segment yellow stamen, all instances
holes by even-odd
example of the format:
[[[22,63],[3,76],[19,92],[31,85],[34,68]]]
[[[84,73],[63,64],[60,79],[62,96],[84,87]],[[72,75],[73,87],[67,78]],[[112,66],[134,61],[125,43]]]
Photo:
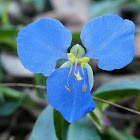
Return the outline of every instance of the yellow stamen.
[[[80,63],[84,62],[83,61],[83,58],[82,58],[77,61]]]
[[[89,62],[90,58],[89,60],[89,57],[84,57],[83,60],[84,58],[84,62]]]
[[[73,64],[75,62],[75,58],[71,58],[70,60]]]
[[[80,58],[78,62],[80,63],[85,62],[85,63],[89,62],[90,58],[89,60],[89,57],[83,57],[85,58]]]
[[[86,63],[84,62],[83,63],[82,61],[81,66],[83,69]]]
[[[83,93],[87,92],[86,91],[86,84],[83,84]]]
[[[68,53],[68,57],[70,57],[74,55],[72,53]]]
[[[68,58],[73,64],[75,62],[76,58],[72,53],[68,53]]]
[[[72,92],[72,90],[69,86],[65,85],[65,87],[68,91]]]
[[[75,72],[72,73],[74,77],[75,77],[77,81],[79,81],[83,80],[83,79],[80,74],[80,70],[78,70],[78,74],[74,73]]]

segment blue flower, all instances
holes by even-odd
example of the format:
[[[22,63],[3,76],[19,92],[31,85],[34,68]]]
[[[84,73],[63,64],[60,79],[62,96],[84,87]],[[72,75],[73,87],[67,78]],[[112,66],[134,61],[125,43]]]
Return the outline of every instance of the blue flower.
[[[57,20],[49,18],[43,18],[36,22],[32,23],[25,27],[19,32],[17,40],[17,49],[18,55],[21,61],[25,68],[35,73],[42,73],[46,76],[49,76],[47,80],[47,97],[49,102],[55,109],[59,111],[68,122],[72,123],[79,119],[83,117],[89,112],[95,109],[95,105],[91,95],[90,91],[92,87],[91,83],[93,78],[90,77],[91,69],[88,63],[89,59],[96,59],[98,63],[98,68],[109,71],[122,68],[131,62],[133,59],[135,51],[134,42],[134,38],[135,26],[132,21],[128,20],[123,20],[121,17],[113,15],[106,15],[104,16],[98,17],[91,20],[84,26],[81,32],[81,40],[83,45],[86,49],[86,51],[78,44],[72,47],[72,48],[68,54],[67,50],[71,44],[72,36],[70,32],[64,27],[62,23]],[[62,67],[57,69],[53,71],[54,68],[58,59],[68,59],[69,61],[65,63]]]

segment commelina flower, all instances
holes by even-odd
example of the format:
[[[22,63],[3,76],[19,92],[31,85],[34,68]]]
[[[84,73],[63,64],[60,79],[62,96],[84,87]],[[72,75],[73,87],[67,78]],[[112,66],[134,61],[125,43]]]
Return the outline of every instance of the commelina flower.
[[[88,64],[89,59],[96,59],[99,68],[104,70],[111,71],[115,69],[119,69],[124,67],[132,61],[135,53],[134,40],[135,25],[132,21],[125,19],[125,20],[118,16],[114,15],[106,15],[99,17],[95,18],[86,23],[81,32],[80,36],[82,43],[83,47],[78,44],[74,45],[70,50],[70,52],[67,51],[71,44],[72,40],[72,36],[70,32],[64,27],[62,23],[55,19],[47,18],[43,18],[35,22],[28,25],[21,30],[18,35],[17,40],[17,50],[19,58],[25,68],[35,73],[41,73],[48,77],[47,82],[47,97],[49,102],[55,109],[59,111],[68,122],[72,123],[79,119],[83,117],[89,112],[95,109],[95,104],[92,98],[90,91],[93,85],[93,76],[91,68]],[[58,59],[67,59],[68,61],[59,68],[54,70],[55,66]]]

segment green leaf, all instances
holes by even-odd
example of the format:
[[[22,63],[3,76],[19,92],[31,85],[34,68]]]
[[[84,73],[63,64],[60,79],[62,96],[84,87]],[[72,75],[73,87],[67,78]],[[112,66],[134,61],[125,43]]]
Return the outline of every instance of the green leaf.
[[[5,99],[4,95],[2,91],[0,91],[0,103],[4,103]]]
[[[8,98],[17,100],[23,98],[21,97],[25,96],[25,93],[19,91],[6,87],[0,87],[0,91],[3,92],[4,96],[8,97]]]
[[[67,136],[69,128],[70,123],[65,120],[64,119],[63,126],[63,140],[67,140]]]
[[[15,111],[21,104],[23,100],[27,97],[27,94],[26,94],[22,92],[20,92],[16,90],[6,87],[0,87],[0,116],[5,116],[9,115]]]
[[[115,82],[108,83],[100,87],[94,92],[93,96],[103,99],[113,102],[119,101],[120,100],[126,97],[127,97],[139,94],[140,90],[140,81],[126,79],[122,79],[124,80],[120,80]],[[98,106],[102,111],[105,110],[108,105],[108,104],[103,103],[98,101],[95,101],[96,106]]]
[[[136,106],[136,108],[139,112],[140,110],[140,95],[136,100],[136,104],[135,102]]]
[[[101,140],[100,137],[100,136],[96,129],[91,125],[89,121],[84,118],[82,119],[81,119],[72,124],[70,124],[69,129],[67,136],[67,140]]]
[[[15,27],[10,26],[6,27],[1,27],[0,30],[0,44],[7,45],[8,47],[16,52],[17,46],[16,42],[17,34],[20,30],[22,28],[20,27]]]
[[[113,139],[111,140],[127,140],[126,137],[125,137],[118,131],[113,127],[108,127],[107,129],[106,127],[105,133]]]
[[[93,111],[87,114],[89,118],[91,118],[91,119],[99,131],[102,131],[104,129],[104,126],[102,125],[102,122],[100,120],[101,120],[101,111],[100,114],[99,113],[97,113],[97,110],[98,108],[96,107],[96,109]],[[99,111],[99,110],[98,110]],[[96,113],[97,113],[97,114]]]
[[[5,101],[4,103],[0,103],[0,116],[6,116],[11,114],[20,106],[21,102],[21,100],[17,100],[19,101]]]
[[[58,140],[58,139],[55,134],[55,130],[53,120],[53,108],[50,106],[48,106],[41,114],[37,120],[33,129],[31,136],[29,140]],[[74,123],[69,125],[67,124],[68,127],[67,128],[68,131],[65,132],[66,140],[78,140],[76,139],[85,140],[91,140],[95,139],[96,140],[100,140],[100,136],[95,128],[91,125],[89,121],[84,118]],[[62,128],[62,125],[59,127]],[[62,130],[61,131],[62,133]],[[61,136],[62,138],[62,135]]]
[[[55,131],[53,123],[53,108],[50,106],[48,106],[41,114],[37,120],[34,127],[29,140],[58,140],[55,134]]]
[[[54,125],[55,129],[55,133],[58,139],[61,140],[66,140],[67,138],[68,126],[69,128],[70,123],[66,121],[65,120],[61,114],[61,113],[54,109],[53,111]]]
[[[17,100],[7,99],[5,96],[6,100],[5,98],[4,102],[0,102],[0,116],[6,116],[12,114],[21,104],[23,100],[26,96],[27,95],[23,95]],[[3,95],[5,95],[4,93]]]
[[[89,12],[90,16],[90,17],[94,18],[93,17],[103,16],[101,15],[110,14],[118,14],[120,6],[127,0],[105,0],[103,1],[93,2],[92,6],[91,7]]]
[[[63,127],[64,119],[60,112],[58,112],[58,111],[54,109],[53,112],[54,123],[55,131],[56,135],[59,140],[63,140]]]
[[[134,137],[129,134],[125,133],[127,132],[119,131],[120,134],[124,136],[127,140],[138,140],[138,139]]]
[[[126,97],[132,96],[138,94],[140,91],[140,81],[125,79],[124,80],[120,80],[115,82],[108,83],[104,85],[99,88],[94,92],[94,96],[100,98],[107,100],[112,100],[117,101],[122,99]]]
[[[108,127],[107,129],[106,127],[105,134],[111,138],[111,140],[139,140],[129,134],[127,134],[127,133],[123,131],[119,131],[116,129],[112,127]]]

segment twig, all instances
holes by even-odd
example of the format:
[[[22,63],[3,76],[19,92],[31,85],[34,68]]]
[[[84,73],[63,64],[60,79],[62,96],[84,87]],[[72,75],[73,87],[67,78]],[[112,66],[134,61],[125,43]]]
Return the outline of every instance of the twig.
[[[0,84],[0,86],[4,86],[17,87],[23,87],[36,88],[47,89],[47,87],[46,86],[36,85],[31,84],[17,83],[2,83],[4,84]],[[140,112],[137,111],[126,107],[122,106],[118,104],[107,101],[96,97],[92,97],[93,99],[107,104],[120,108],[124,110],[126,110],[130,112],[134,113],[138,115],[140,115]]]
[[[136,114],[140,115],[140,112],[137,111],[126,107],[122,106],[118,104],[107,101],[96,97],[93,97],[93,99],[94,99],[101,102],[106,103],[119,108],[123,109]]]
[[[0,86],[4,86],[15,87],[22,87],[35,88],[47,89],[47,87],[46,86],[36,85],[31,84],[19,83],[2,83],[4,84],[0,84]]]

